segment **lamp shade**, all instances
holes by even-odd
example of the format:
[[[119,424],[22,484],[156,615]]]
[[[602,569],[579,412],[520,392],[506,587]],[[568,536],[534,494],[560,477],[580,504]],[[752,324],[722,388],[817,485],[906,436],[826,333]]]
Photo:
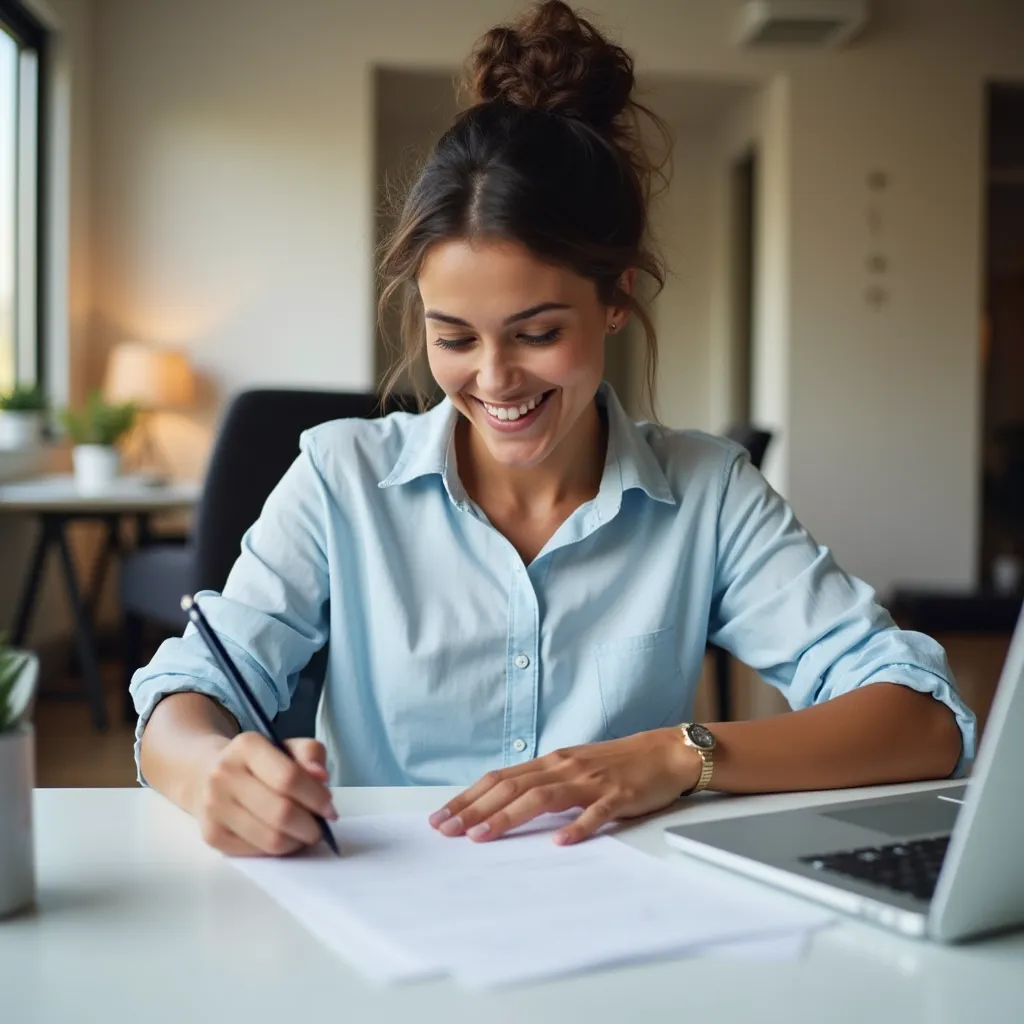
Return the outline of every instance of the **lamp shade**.
[[[190,405],[194,400],[195,389],[193,375],[187,359],[182,353],[137,342],[121,342],[113,349],[108,363],[103,390],[105,399],[112,403],[132,403],[145,410],[157,410]]]

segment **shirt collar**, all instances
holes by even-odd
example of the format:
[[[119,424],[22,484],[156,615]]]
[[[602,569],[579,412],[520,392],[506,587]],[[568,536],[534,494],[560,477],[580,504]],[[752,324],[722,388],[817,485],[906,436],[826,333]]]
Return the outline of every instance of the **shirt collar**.
[[[406,484],[426,475],[441,475],[449,494],[453,493],[452,483],[457,493],[461,494],[461,487],[455,474],[454,429],[460,414],[447,397],[435,407],[415,418],[392,471],[377,485],[382,488]]]
[[[632,489],[641,489],[652,499],[674,505],[677,501],[667,478],[651,447],[649,440],[638,424],[633,422],[626,413],[612,387],[605,381],[598,391],[598,400],[602,401],[607,412],[609,433],[609,447],[605,470],[606,477],[616,466],[620,476],[622,492]]]
[[[669,483],[643,431],[629,419],[612,387],[605,381],[598,391],[598,400],[606,410],[608,421],[608,449],[601,489],[606,490],[606,484],[618,484],[614,489],[621,493],[633,488],[642,490],[652,499],[670,504],[677,503]],[[454,429],[460,414],[446,397],[442,402],[418,418],[406,441],[392,470],[378,485],[382,488],[405,484],[427,475],[440,475],[448,492],[455,501],[464,500],[465,494],[455,472]]]

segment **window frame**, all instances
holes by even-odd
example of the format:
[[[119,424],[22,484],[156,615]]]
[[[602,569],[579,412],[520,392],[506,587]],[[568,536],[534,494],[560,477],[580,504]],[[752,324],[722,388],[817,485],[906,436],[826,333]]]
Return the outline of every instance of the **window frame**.
[[[47,84],[48,32],[18,0],[0,0],[0,28],[14,40],[19,50],[19,75],[25,75],[24,55],[34,54],[35,71],[34,122],[34,144],[30,155],[22,152],[23,130],[20,116],[27,102],[21,92],[25,81],[19,79],[16,168],[14,339],[16,384],[38,385],[46,393],[45,315],[44,288],[47,263],[47,218],[45,198],[48,163]],[[26,247],[30,250],[32,276],[29,314],[24,311],[25,286],[22,265]],[[31,204],[32,230],[25,234],[22,213],[27,202]],[[31,180],[24,180],[25,163],[31,158]]]

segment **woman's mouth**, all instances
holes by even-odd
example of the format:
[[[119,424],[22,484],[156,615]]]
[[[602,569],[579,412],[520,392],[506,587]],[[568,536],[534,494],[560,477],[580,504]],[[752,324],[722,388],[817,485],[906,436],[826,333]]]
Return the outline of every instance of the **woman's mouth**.
[[[475,400],[485,412],[488,422],[493,428],[503,432],[515,432],[525,429],[539,418],[548,399],[555,391],[552,389],[518,403],[491,404],[473,396]]]

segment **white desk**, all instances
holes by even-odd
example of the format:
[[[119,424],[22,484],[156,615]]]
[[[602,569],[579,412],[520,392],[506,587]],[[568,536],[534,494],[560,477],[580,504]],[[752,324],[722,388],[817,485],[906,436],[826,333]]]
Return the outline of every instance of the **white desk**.
[[[83,494],[75,487],[73,474],[54,474],[0,485],[0,511],[9,512],[17,511],[34,513],[55,512],[70,514],[92,513],[97,514],[149,514],[190,508],[198,501],[201,485],[195,482],[175,482],[154,486],[137,477],[129,476],[120,477],[106,490],[100,494]]]
[[[478,995],[443,980],[389,989],[370,984],[312,938],[289,915],[199,841],[194,822],[156,794],[138,790],[40,790],[35,802],[40,892],[39,910],[0,924],[0,1017],[12,1024],[226,1022],[444,1022],[507,1024],[677,1021],[722,1024],[1018,1024],[1024,1020],[1024,933],[950,949],[890,935],[869,925],[847,922],[819,934],[802,962],[777,964],[697,958],[618,968],[556,982]],[[664,845],[660,832],[665,823],[733,814],[754,799],[784,807],[829,799],[828,794],[791,797],[696,800],[683,809],[642,822],[621,834],[626,841],[662,857],[679,857]],[[434,809],[454,790],[351,789],[336,792],[341,814]]]
[[[92,635],[92,616],[111,556],[122,551],[121,522],[126,517],[134,517],[138,523],[139,542],[143,542],[148,532],[148,519],[153,514],[189,509],[198,502],[201,486],[193,482],[153,486],[136,477],[122,476],[101,494],[83,495],[76,489],[72,474],[43,476],[0,486],[0,513],[32,514],[40,518],[41,528],[17,612],[12,637],[15,646],[23,646],[35,606],[47,554],[51,546],[57,548],[72,618],[78,655],[86,694],[91,703],[94,724],[99,729],[106,728],[107,716]],[[107,526],[106,540],[94,567],[90,586],[84,597],[76,575],[67,540],[66,526],[74,520],[99,520]]]

